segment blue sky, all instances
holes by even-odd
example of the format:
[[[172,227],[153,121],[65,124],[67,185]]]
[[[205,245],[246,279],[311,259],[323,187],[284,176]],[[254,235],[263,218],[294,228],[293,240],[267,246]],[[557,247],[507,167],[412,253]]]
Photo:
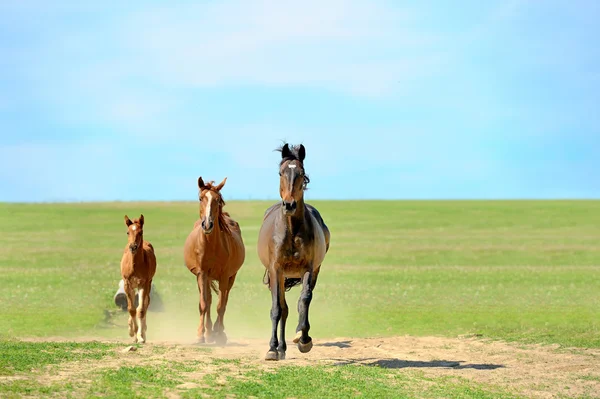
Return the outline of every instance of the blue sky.
[[[278,199],[278,153],[272,151],[284,140],[307,146],[305,166],[311,177],[307,199],[518,198],[600,198],[600,3],[596,1],[446,1],[255,1],[157,2],[55,2],[0,0],[0,201],[197,200],[196,177],[219,181],[227,175],[226,199]]]

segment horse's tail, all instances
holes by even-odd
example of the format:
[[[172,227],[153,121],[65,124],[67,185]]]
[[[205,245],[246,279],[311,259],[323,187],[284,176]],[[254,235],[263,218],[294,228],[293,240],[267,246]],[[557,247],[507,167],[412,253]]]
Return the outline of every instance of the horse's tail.
[[[214,294],[218,294],[218,289],[217,285],[216,280],[211,280],[211,283],[210,283],[212,290],[216,293]]]
[[[285,291],[288,291],[295,286],[301,284],[301,278],[285,278],[284,281],[284,285]],[[265,269],[265,273],[263,277],[263,284],[270,286],[270,276],[267,269],[266,271]]]

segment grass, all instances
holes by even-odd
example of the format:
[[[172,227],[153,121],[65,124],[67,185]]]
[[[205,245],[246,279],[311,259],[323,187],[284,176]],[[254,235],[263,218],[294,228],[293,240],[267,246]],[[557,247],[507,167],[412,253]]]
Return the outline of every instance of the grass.
[[[396,335],[471,335],[528,343],[558,344],[563,347],[600,348],[600,201],[314,201],[332,232],[331,248],[323,266],[311,306],[311,335],[316,339]],[[182,245],[198,214],[198,203],[182,203],[5,204],[0,206],[0,397],[44,396],[164,397],[172,391],[188,397],[235,395],[239,397],[352,397],[360,394],[370,397],[442,397],[461,398],[514,397],[513,393],[455,378],[425,376],[418,372],[351,365],[346,366],[282,367],[269,371],[234,360],[213,359],[210,363],[138,364],[124,364],[116,368],[100,369],[58,384],[38,378],[47,366],[103,359],[115,352],[114,345],[91,342],[17,342],[20,337],[83,336],[128,340],[125,314],[115,309],[112,299],[120,279],[119,262],[126,239],[123,215],[136,216],[143,212],[146,218],[145,237],[155,246],[159,267],[154,282],[166,309],[161,313],[151,312],[148,317],[148,339],[194,339],[198,320],[198,294],[195,279],[183,265]],[[230,201],[226,208],[241,225],[248,255],[230,297],[225,322],[229,338],[263,338],[267,342],[270,334],[270,294],[261,282],[264,270],[256,255],[256,241],[263,213],[270,203]],[[287,337],[294,335],[298,288],[286,294],[291,310]],[[210,367],[198,387],[182,390],[178,386],[204,367]],[[161,348],[156,346],[154,355],[160,356]],[[209,349],[198,348],[200,356]]]
[[[87,396],[92,397],[123,398],[123,397],[134,398],[145,398],[164,397],[163,392],[166,389],[173,388],[183,381],[176,377],[172,376],[165,367],[153,366],[124,366],[119,368],[101,372],[87,393]]]
[[[310,310],[313,336],[444,335],[481,334],[485,337],[583,347],[600,347],[600,201],[373,201],[315,202],[332,231],[332,247],[325,261]],[[88,335],[128,339],[122,313],[113,311],[112,297],[118,285],[120,254],[126,242],[123,214],[136,215],[143,212],[146,218],[145,236],[156,248],[159,269],[154,280],[167,312],[150,314],[149,337],[196,336],[198,292],[194,278],[183,265],[182,245],[198,214],[197,203],[101,203],[97,204],[0,204],[0,303],[0,332],[6,337],[60,335],[65,336]],[[241,223],[248,256],[232,291],[226,317],[226,327],[231,335],[268,339],[270,295],[261,282],[264,269],[257,259],[255,244],[263,212],[269,202],[229,202],[226,209]],[[294,310],[299,290],[288,292],[289,307]],[[295,327],[293,321],[288,324],[291,333]]]
[[[252,370],[238,376],[229,376],[226,381],[217,384],[215,375],[208,375],[204,380],[212,388],[200,388],[189,390],[182,397],[187,398],[199,398],[207,396],[216,398],[239,397],[274,398],[313,398],[317,397],[338,398],[354,398],[358,396],[396,398],[437,398],[441,394],[447,398],[501,398],[516,397],[498,390],[487,389],[461,379],[435,378],[425,378],[418,373],[402,373],[377,367],[357,366],[315,366],[313,367],[281,367],[274,371]]]
[[[0,375],[13,375],[19,373],[38,371],[46,365],[55,364],[66,362],[86,360],[99,360],[106,356],[113,355],[116,345],[93,342],[84,343],[64,342],[26,342],[11,340],[0,340]]]

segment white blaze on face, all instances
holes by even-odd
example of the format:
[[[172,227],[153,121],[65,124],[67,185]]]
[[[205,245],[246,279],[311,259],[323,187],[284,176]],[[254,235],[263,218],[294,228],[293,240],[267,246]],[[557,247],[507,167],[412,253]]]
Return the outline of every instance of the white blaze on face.
[[[133,232],[134,231],[136,230],[136,226],[134,224],[132,227]]]
[[[210,191],[208,191],[206,195],[207,197],[208,203],[207,208],[205,214],[207,218],[209,218],[211,214],[211,208],[213,200],[213,193]]]
[[[294,164],[290,164],[287,166],[291,169],[294,169],[298,166]]]

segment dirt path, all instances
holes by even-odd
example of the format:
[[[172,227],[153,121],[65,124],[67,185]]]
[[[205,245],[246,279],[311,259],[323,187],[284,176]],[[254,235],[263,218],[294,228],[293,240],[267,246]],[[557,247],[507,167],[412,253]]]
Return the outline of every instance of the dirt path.
[[[118,359],[113,359],[106,366],[122,364],[125,357],[130,362],[175,361],[203,360],[208,361],[217,358],[232,358],[241,359],[243,364],[251,364],[261,368],[274,368],[283,365],[347,365],[351,364],[382,367],[391,369],[420,370],[427,376],[452,376],[464,378],[479,383],[501,387],[528,397],[549,398],[559,396],[577,397],[582,396],[600,397],[600,350],[584,349],[559,349],[555,346],[523,345],[470,338],[409,337],[363,338],[341,338],[326,340],[315,340],[315,345],[309,354],[301,354],[293,344],[289,343],[286,360],[278,362],[265,362],[263,358],[268,348],[266,340],[231,340],[226,347],[207,346],[213,349],[209,352],[186,350],[192,343],[152,342],[135,352],[119,354]],[[66,369],[62,376],[69,376]]]

